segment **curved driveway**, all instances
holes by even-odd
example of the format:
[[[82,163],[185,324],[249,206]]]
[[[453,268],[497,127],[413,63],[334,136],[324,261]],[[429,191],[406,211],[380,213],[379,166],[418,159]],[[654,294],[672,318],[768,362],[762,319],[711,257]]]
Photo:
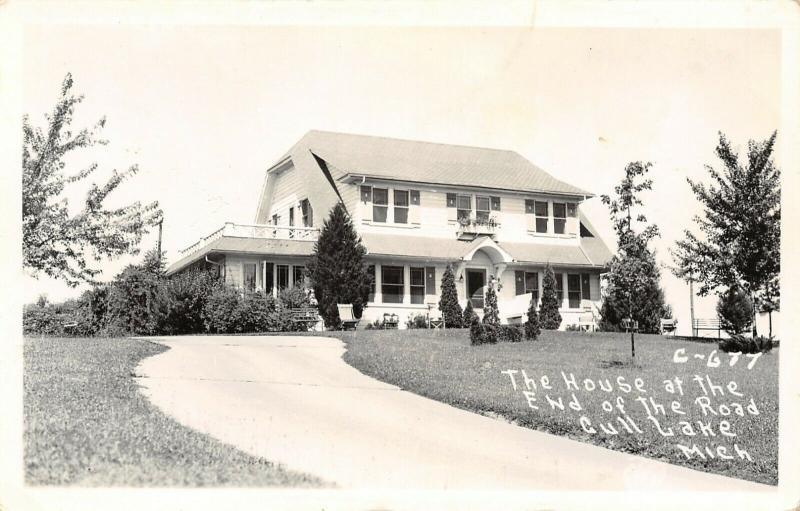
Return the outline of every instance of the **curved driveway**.
[[[707,474],[530,430],[432,401],[365,376],[341,360],[345,345],[339,340],[317,337],[198,336],[150,339],[172,348],[166,352],[144,360],[136,370],[145,394],[155,404],[183,424],[209,434],[244,451],[320,477],[345,488],[506,489],[638,490],[659,489],[706,490],[772,490],[767,486]]]

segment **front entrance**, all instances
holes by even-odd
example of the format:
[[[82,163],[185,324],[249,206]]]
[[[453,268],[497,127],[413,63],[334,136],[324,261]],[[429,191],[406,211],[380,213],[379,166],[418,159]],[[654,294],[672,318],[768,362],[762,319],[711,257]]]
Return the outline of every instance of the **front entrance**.
[[[471,301],[473,308],[478,309],[484,309],[484,288],[486,280],[486,270],[482,269],[467,269],[466,272],[467,280],[467,295]]]

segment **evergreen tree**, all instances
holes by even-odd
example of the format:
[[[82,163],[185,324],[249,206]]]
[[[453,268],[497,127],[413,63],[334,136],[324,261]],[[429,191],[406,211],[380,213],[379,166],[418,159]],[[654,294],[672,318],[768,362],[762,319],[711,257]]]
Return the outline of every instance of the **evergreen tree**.
[[[658,226],[648,223],[645,215],[639,213],[634,216],[633,209],[643,204],[639,194],[652,188],[652,180],[643,178],[651,167],[651,163],[631,162],[626,166],[624,179],[615,188],[615,199],[603,194],[602,201],[609,207],[611,219],[617,236],[618,253],[611,260],[609,272],[606,276],[606,294],[601,311],[601,325],[607,329],[620,330],[623,318],[631,318],[639,323],[639,331],[655,333],[659,331],[660,319],[671,316],[671,311],[664,301],[664,294],[660,284],[660,272],[653,253],[648,247],[649,240],[659,235]],[[634,335],[631,329],[631,353],[635,357]]]
[[[352,304],[354,315],[360,317],[364,307],[366,307],[372,281],[363,260],[366,253],[350,217],[342,203],[337,203],[324,222],[307,267],[318,305],[319,312],[327,328],[341,328],[341,323],[336,304]]]
[[[524,326],[525,338],[529,340],[536,340],[540,334],[541,327],[538,313],[536,307],[536,300],[532,297],[527,314],[527,320]]]
[[[96,162],[70,175],[65,172],[72,151],[108,143],[98,137],[105,124],[105,118],[98,121],[95,126],[75,132],[71,128],[75,108],[84,98],[72,94],[73,78],[68,74],[62,84],[61,95],[51,115],[47,116],[47,131],[33,127],[26,115],[23,119],[22,181],[22,215],[23,267],[35,277],[43,273],[53,278],[61,279],[73,287],[85,282],[92,282],[100,270],[90,266],[105,257],[111,258],[127,254],[137,254],[140,241],[150,226],[156,225],[162,216],[157,201],[146,204],[136,201],[122,207],[108,208],[105,203],[108,196],[126,180],[139,172],[135,164],[123,172],[114,171],[109,179],[102,185],[92,184],[82,202],[84,206],[80,211],[72,212],[64,192],[68,185],[85,180],[99,168]]]
[[[725,292],[720,298],[717,304],[717,312],[721,327],[728,333],[732,335],[740,334],[745,331],[753,324],[752,305],[747,293],[737,287],[732,287]]]
[[[474,324],[479,322],[479,319],[472,306],[471,300],[467,300],[467,304],[465,308],[464,308],[462,324],[463,327],[469,327]]]
[[[441,281],[441,294],[439,304],[439,309],[442,313],[443,319],[447,328],[458,328],[462,327],[462,310],[458,302],[458,296],[455,284],[455,280],[451,265],[448,264]]]
[[[774,305],[779,294],[781,194],[779,169],[775,167],[772,157],[777,131],[763,142],[749,141],[746,165],[742,164],[726,137],[720,132],[716,153],[725,167],[722,173],[706,165],[713,182],[707,185],[687,179],[694,194],[704,207],[703,217],[696,216],[695,221],[703,235],[702,240],[686,229],[684,239],[678,242],[673,257],[678,269],[693,265],[695,270],[694,280],[702,284],[698,292],[702,297],[713,291],[741,287],[750,297],[754,325],[757,307],[763,299]]]
[[[496,325],[500,323],[497,296],[493,285],[490,284],[487,289],[485,299],[483,322],[485,324],[489,324]]]
[[[562,319],[559,311],[560,305],[557,294],[555,275],[552,267],[548,264],[545,269],[543,280],[543,285],[541,302],[539,312],[539,317],[541,328],[549,330],[557,330],[561,323]]]

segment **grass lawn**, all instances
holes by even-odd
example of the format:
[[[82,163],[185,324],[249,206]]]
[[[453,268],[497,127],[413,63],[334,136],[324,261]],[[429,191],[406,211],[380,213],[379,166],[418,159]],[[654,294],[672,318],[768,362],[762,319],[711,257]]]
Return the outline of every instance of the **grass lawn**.
[[[150,404],[138,390],[132,372],[141,359],[166,351],[165,347],[145,341],[114,338],[45,338],[25,338],[24,353],[24,461],[27,484],[102,486],[113,485],[138,486],[323,486],[322,482],[314,477],[289,471],[264,459],[251,456],[206,435],[180,425]]]
[[[693,354],[709,355],[716,345],[675,340],[653,335],[637,335],[635,366],[631,366],[629,338],[623,334],[560,332],[544,331],[537,341],[470,346],[468,331],[394,330],[335,333],[348,344],[345,361],[366,374],[409,391],[461,408],[511,421],[518,425],[691,468],[774,485],[778,483],[778,349],[763,355],[749,371],[746,367],[750,359],[743,357],[732,367],[727,354],[721,354],[719,367],[707,367],[705,361],[694,358]],[[582,390],[576,393],[585,410],[555,410],[548,405],[541,388],[537,389],[538,411],[530,408],[521,388],[514,392],[509,376],[500,372],[507,369],[523,370],[534,379],[548,374],[555,393],[564,396],[565,406],[569,398],[561,372],[573,373],[579,384],[586,378],[611,380],[615,390],[610,393],[597,389],[592,392]],[[742,399],[728,394],[712,399],[716,405],[739,401],[744,407],[753,396],[759,415],[705,417],[693,400],[701,393],[698,383],[692,381],[693,375],[710,376],[714,384],[726,385],[735,379]],[[601,432],[598,423],[614,421],[618,411],[607,413],[602,410],[602,400],[624,396],[626,411],[643,433],[628,433],[617,424],[620,434],[612,435]],[[667,414],[659,417],[662,429],[674,428],[675,437],[663,437],[649,419],[643,405],[634,399],[639,395],[651,397],[665,406]],[[694,454],[689,460],[677,449],[676,442],[691,447],[694,442],[702,449],[708,445],[714,454],[718,445],[723,445],[735,459],[701,459]],[[623,376],[632,386],[636,377],[642,377],[647,394],[622,393],[616,385],[617,376]],[[676,376],[683,379],[684,397],[674,396],[666,392],[663,381]],[[581,415],[589,416],[598,434],[588,434],[577,421]],[[721,420],[729,420],[736,438],[724,437],[717,427]],[[682,365],[672,362],[676,348],[685,348],[690,360]],[[713,424],[715,437],[705,437],[700,431],[697,420]],[[678,420],[691,421],[697,436],[683,435]],[[749,453],[753,461],[744,461],[734,454],[733,442]],[[686,415],[680,416],[670,412],[670,402],[679,399]],[[518,385],[524,386],[518,374]]]

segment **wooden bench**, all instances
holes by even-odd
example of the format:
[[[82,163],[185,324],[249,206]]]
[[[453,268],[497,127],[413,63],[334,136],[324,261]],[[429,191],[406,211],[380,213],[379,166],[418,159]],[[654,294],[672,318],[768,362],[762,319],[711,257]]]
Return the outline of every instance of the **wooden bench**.
[[[68,323],[63,323],[63,329],[65,334],[73,334],[75,329],[77,328],[78,324],[77,322],[66,322]]]
[[[292,322],[296,324],[302,324],[305,328],[307,330],[316,325],[320,321],[320,317],[316,308],[308,307],[305,308],[294,308],[290,309],[290,317]]]
[[[343,330],[351,329],[355,330],[360,320],[354,316],[353,311],[353,304],[337,304],[339,315]]]
[[[674,336],[676,331],[678,322],[677,319],[671,318],[661,318],[660,321],[660,332],[662,336],[668,333],[672,333]]]
[[[721,338],[721,325],[719,319],[695,319],[692,323],[692,337],[698,337],[698,331],[703,330],[716,330],[718,334],[718,338]]]

